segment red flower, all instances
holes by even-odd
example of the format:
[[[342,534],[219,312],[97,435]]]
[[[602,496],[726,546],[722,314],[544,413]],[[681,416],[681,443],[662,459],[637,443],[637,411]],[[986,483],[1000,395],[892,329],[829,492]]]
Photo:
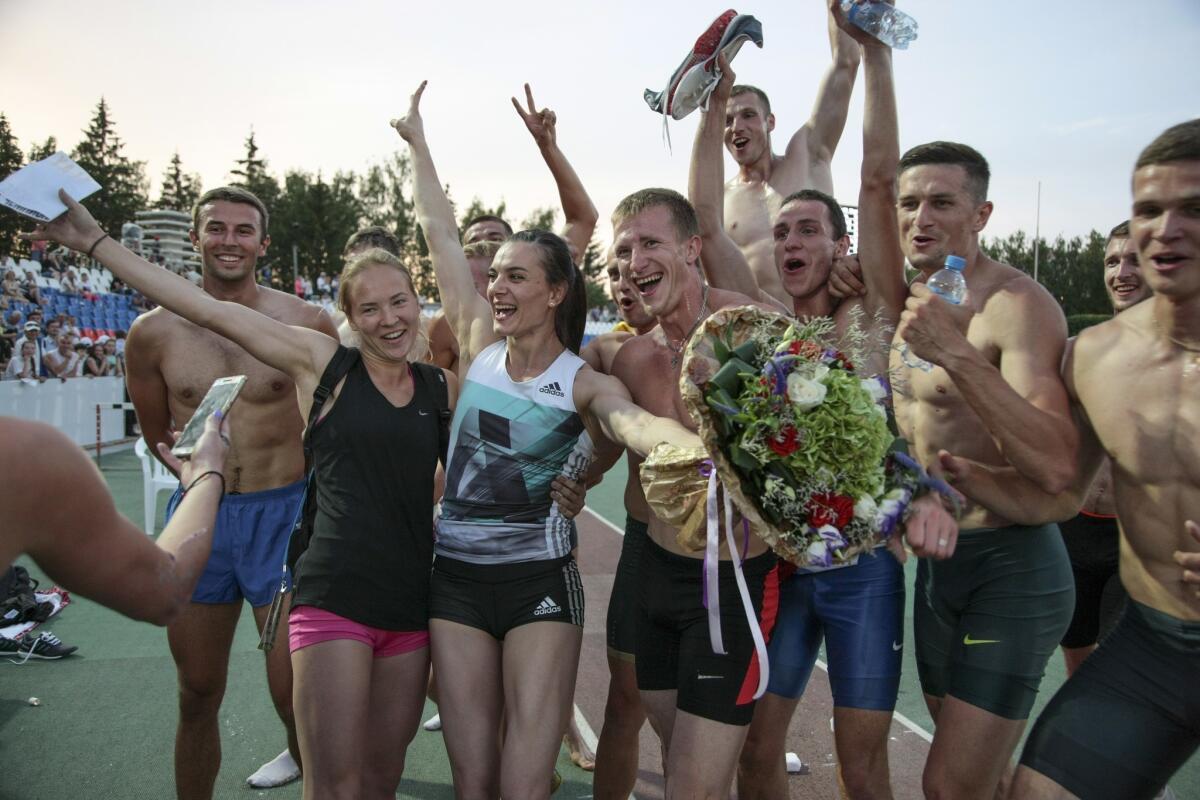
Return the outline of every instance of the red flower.
[[[823,350],[817,343],[806,340],[792,342],[789,347],[789,352],[794,355],[798,355],[810,359],[815,359],[819,358]]]
[[[816,527],[828,524],[840,529],[844,528],[853,518],[854,501],[848,497],[831,493],[818,493],[811,497],[807,509],[810,524]]]
[[[768,440],[767,444],[774,453],[782,457],[788,456],[798,448],[798,430],[793,426],[789,425],[784,427],[773,437]]]

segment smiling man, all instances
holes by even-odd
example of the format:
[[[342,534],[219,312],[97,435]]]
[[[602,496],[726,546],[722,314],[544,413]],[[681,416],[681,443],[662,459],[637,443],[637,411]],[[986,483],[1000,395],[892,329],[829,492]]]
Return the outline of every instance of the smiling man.
[[[775,120],[767,94],[757,87],[745,84],[732,87],[725,105],[724,143],[738,167],[738,173],[726,184],[724,196],[725,228],[746,258],[759,287],[782,303],[790,303],[776,270],[772,250],[772,227],[785,198],[803,189],[814,189],[833,196],[831,162],[842,133],[859,61],[859,47],[829,19],[829,36],[833,62],[820,83],[811,116],[789,139],[783,156],[773,153],[772,142]]]
[[[218,516],[211,556],[189,605],[168,628],[168,642],[178,670],[180,713],[176,739],[175,779],[178,798],[211,798],[220,762],[218,714],[225,689],[230,649],[244,600],[250,603],[260,632],[277,588],[295,512],[303,494],[304,461],[301,439],[304,424],[297,405],[296,387],[289,377],[264,365],[230,341],[159,308],[137,318],[126,344],[127,384],[146,442],[153,451],[158,442],[172,443],[171,431],[183,429],[214,380],[229,375],[247,375],[230,434],[232,443],[225,471],[227,493]],[[256,195],[235,186],[208,190],[195,205],[190,236],[202,259],[203,290],[221,300],[238,303],[290,324],[317,330],[337,339],[336,327],[321,309],[298,298],[255,284],[256,264],[269,247],[268,212]],[[292,675],[287,647],[276,647],[266,654],[267,679],[273,703],[287,730],[289,749],[253,776],[255,786],[276,785],[299,776],[293,756],[298,754],[291,704]],[[287,608],[285,603],[278,634],[286,641]],[[168,518],[181,501],[178,489],[168,506]]]

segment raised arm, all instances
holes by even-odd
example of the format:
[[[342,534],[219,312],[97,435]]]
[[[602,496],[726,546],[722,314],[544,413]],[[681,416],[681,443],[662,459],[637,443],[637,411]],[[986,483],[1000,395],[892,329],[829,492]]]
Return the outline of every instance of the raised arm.
[[[831,12],[828,23],[832,63],[820,82],[811,117],[793,136],[786,147],[785,160],[807,159],[811,186],[830,195],[834,195],[831,168],[832,160],[846,123],[849,103],[859,64],[859,47],[839,27]],[[833,4],[840,5],[839,0],[832,0]]]
[[[881,311],[891,324],[895,324],[902,310],[907,293],[903,270],[904,261],[896,218],[896,171],[899,159],[898,120],[890,49],[845,21],[838,0],[831,0],[831,16],[857,38],[848,43],[857,50],[860,42],[863,54],[865,97],[859,212],[858,256],[866,290],[864,302],[869,315]],[[844,32],[841,38],[850,40]]]
[[[696,209],[702,242],[701,264],[708,282],[716,288],[740,292],[756,299],[769,299],[760,289],[742,251],[727,234],[723,221],[724,189],[724,164],[723,141],[727,102],[736,77],[724,55],[720,54],[716,63],[721,77],[709,100],[708,107],[702,113],[693,148],[689,174],[689,199]]]
[[[599,215],[576,172],[558,146],[556,139],[556,113],[546,107],[537,111],[529,83],[524,84],[527,109],[523,109],[516,97],[511,98],[513,105],[537,144],[540,152],[556,183],[565,219],[562,237],[575,248],[574,255],[581,258],[595,230]]]
[[[460,348],[460,357],[467,361],[483,348],[471,335],[486,325],[490,333],[490,306],[476,291],[471,272],[462,248],[453,210],[438,177],[424,133],[419,104],[427,83],[423,81],[411,97],[409,109],[403,118],[392,120],[392,126],[408,144],[413,173],[413,192],[417,217],[430,252],[444,312]]]
[[[24,239],[47,238],[92,255],[121,280],[161,306],[197,325],[213,331],[238,344],[259,360],[291,376],[298,384],[315,386],[321,370],[336,349],[336,342],[325,335],[309,329],[285,324],[238,303],[217,300],[186,279],[151,263],[131,252],[106,234],[85,208],[60,190],[60,197],[67,206],[67,212],[52,222],[40,226],[31,234],[21,234]]]

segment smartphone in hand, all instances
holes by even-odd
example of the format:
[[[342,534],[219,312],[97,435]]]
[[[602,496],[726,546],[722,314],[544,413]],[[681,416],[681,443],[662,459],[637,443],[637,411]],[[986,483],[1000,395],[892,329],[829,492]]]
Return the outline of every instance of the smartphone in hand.
[[[194,450],[197,442],[204,430],[205,421],[215,411],[220,410],[224,415],[228,412],[246,380],[245,374],[220,378],[215,381],[186,425],[182,433],[172,449],[172,454],[181,459],[189,459]]]

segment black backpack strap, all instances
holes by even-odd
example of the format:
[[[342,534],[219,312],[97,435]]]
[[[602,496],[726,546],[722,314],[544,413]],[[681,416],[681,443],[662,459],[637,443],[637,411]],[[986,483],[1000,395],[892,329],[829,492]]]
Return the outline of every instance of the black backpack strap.
[[[304,434],[303,443],[306,460],[306,468],[310,468],[311,452],[311,437],[322,408],[339,381],[346,376],[360,358],[360,351],[355,348],[348,348],[339,344],[336,352],[326,366],[313,395],[313,400]]]
[[[421,374],[423,381],[431,388],[439,420],[439,454],[443,467],[445,467],[448,453],[452,413],[449,407],[448,385],[446,379],[444,370],[438,366],[422,363],[412,363],[413,369]]]

